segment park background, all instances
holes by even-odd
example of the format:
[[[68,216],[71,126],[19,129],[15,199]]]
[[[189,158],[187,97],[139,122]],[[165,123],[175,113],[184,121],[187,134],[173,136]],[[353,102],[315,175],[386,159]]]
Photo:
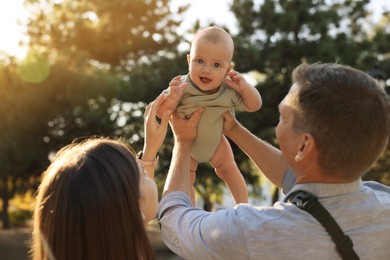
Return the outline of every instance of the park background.
[[[168,0],[93,0],[87,1],[53,0],[17,0],[0,2],[0,171],[0,209],[1,217],[0,244],[0,259],[20,259],[20,253],[25,256],[30,235],[31,212],[35,191],[39,184],[41,175],[58,149],[75,139],[93,136],[124,137],[137,151],[143,148],[143,113],[145,106],[167,87],[171,77],[188,72],[186,57],[191,39],[197,29],[210,25],[222,26],[231,33],[236,46],[234,58],[235,69],[244,74],[263,96],[263,107],[255,113],[237,113],[238,120],[254,134],[275,145],[274,129],[278,121],[277,106],[290,87],[292,70],[302,62],[335,62],[349,65],[370,73],[388,90],[390,70],[390,5],[387,1],[369,0],[354,1],[350,0],[238,0],[190,1]],[[199,167],[196,184],[198,206],[211,211],[232,205],[224,184],[216,177],[212,168],[205,163]],[[253,204],[270,205],[281,197],[279,193],[236,146],[232,143],[237,163],[246,179]],[[390,185],[390,148],[363,178]],[[170,161],[173,139],[169,132],[167,138],[159,153],[160,158],[155,177],[161,192]],[[152,223],[149,228],[156,241],[156,253],[165,250]],[[159,259],[172,259],[162,252]],[[5,247],[16,253],[5,255]],[[14,244],[7,242],[11,238]]]

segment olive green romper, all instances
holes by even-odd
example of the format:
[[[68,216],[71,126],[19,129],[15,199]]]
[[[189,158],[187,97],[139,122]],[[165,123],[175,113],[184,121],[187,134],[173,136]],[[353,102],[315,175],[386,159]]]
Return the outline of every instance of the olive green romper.
[[[201,163],[210,161],[221,139],[223,128],[223,121],[224,119],[222,115],[225,112],[233,109],[244,110],[244,105],[240,95],[225,82],[222,83],[219,89],[216,93],[209,94],[202,91],[193,83],[188,75],[184,75],[182,78],[183,82],[189,82],[187,87],[185,89],[181,100],[177,108],[178,114],[183,118],[188,118],[200,107],[205,108],[198,125],[197,134],[193,144],[192,152],[192,156],[197,162]]]

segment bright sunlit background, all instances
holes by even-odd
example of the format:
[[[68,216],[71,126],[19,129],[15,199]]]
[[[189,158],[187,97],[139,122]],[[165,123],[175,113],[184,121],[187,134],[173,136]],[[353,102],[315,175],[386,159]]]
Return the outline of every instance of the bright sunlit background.
[[[0,0],[0,52],[4,51],[14,56],[21,57],[25,54],[25,50],[19,46],[20,41],[27,42],[28,38],[23,35],[25,29],[22,24],[25,23],[28,13],[23,6],[23,0]],[[217,24],[227,26],[234,34],[235,30],[236,19],[233,14],[229,12],[229,7],[233,0],[216,0],[212,1],[208,0],[199,0],[195,1],[185,0],[171,0],[172,9],[174,10],[179,6],[190,3],[192,4],[188,12],[184,15],[182,24],[180,29],[182,34],[191,27],[198,18],[201,22],[201,26],[205,26],[209,23],[213,22]],[[373,0],[369,7],[369,8],[373,13],[374,21],[378,21],[380,16],[381,11],[385,8],[390,9],[390,1],[386,0]],[[263,1],[261,0],[255,0],[256,5]]]
[[[4,51],[12,55],[17,56],[23,55],[23,50],[19,46],[19,41],[28,39],[24,35],[24,27],[19,25],[20,22],[25,22],[28,15],[27,11],[23,8],[23,0],[15,0],[9,1],[1,0],[0,3],[0,51]]]

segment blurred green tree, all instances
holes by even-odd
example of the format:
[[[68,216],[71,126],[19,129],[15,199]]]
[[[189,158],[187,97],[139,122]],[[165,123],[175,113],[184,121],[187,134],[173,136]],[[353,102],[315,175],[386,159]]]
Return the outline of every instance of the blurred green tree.
[[[3,228],[6,229],[10,227],[8,216],[8,201],[18,192],[23,192],[37,184],[36,177],[47,163],[47,146],[43,139],[46,128],[46,112],[47,108],[45,100],[45,91],[42,87],[31,88],[31,85],[22,81],[18,75],[16,63],[13,58],[1,53],[2,57],[0,64],[0,96],[2,100],[0,104],[0,197],[2,201],[2,216]]]
[[[179,39],[175,31],[180,23],[169,9],[169,0],[155,0],[145,1],[137,0],[127,1],[121,0],[105,1],[101,0],[83,1],[73,1],[69,0],[59,1],[45,1],[25,0],[26,4],[30,7],[31,15],[27,31],[31,39],[30,46],[41,46],[63,52],[68,51],[67,55],[70,56],[78,52],[84,52],[87,56],[86,58],[110,65],[114,69],[130,70],[134,64],[148,60],[158,59],[163,53],[175,52]],[[179,14],[186,8],[178,10]]]

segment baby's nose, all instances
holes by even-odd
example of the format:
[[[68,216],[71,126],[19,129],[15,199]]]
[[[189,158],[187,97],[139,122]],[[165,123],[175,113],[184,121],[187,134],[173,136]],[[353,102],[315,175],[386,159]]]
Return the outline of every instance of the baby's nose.
[[[209,72],[211,69],[209,65],[205,64],[202,66],[202,70],[206,72]]]

